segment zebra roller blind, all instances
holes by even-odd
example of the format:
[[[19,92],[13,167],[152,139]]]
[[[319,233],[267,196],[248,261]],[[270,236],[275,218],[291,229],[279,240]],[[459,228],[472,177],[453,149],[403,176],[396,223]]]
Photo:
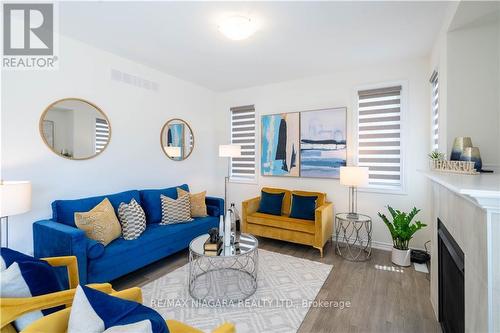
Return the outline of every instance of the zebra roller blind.
[[[96,117],[95,134],[95,151],[96,153],[100,153],[104,148],[109,140],[110,133],[109,129],[109,125],[105,119],[97,118]]]
[[[255,179],[255,109],[253,105],[244,106],[234,107],[230,109],[231,115],[231,144],[241,145],[241,152],[242,156],[237,158],[231,158],[231,169],[230,178],[236,180],[245,180],[250,181]]]
[[[432,90],[431,97],[432,95],[431,111],[432,109],[432,150],[438,150],[439,146],[439,91],[438,72],[434,71],[430,79]]]
[[[401,86],[394,86],[382,88],[358,91],[358,165],[368,167],[369,169],[369,187],[381,188],[393,190],[400,190],[402,186],[401,161]]]

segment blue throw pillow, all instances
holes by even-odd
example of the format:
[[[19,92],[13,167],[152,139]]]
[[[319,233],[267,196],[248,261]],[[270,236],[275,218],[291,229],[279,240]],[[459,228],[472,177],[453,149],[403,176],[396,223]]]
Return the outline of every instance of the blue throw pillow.
[[[37,296],[60,291],[64,289],[58,279],[55,269],[46,262],[7,248],[1,248],[2,277],[0,280],[0,296],[8,298],[21,298]],[[64,306],[60,306],[44,310],[31,312],[21,316],[14,321],[14,325],[17,330],[21,331],[34,321],[44,316],[64,308]]]
[[[74,298],[68,323],[68,328],[67,333],[119,333],[124,333],[128,332],[132,333],[168,333],[169,331],[165,321],[156,311],[139,303],[115,297],[85,286],[78,286]]]
[[[261,197],[259,205],[258,212],[268,214],[281,216],[282,206],[283,200],[285,193],[270,193],[261,191]]]
[[[9,267],[12,263],[17,262],[23,262],[30,261],[39,262],[40,260],[33,257],[14,250],[13,250],[9,248],[2,247],[0,250],[0,270],[4,271],[3,270]]]
[[[312,220],[315,221],[315,212],[316,206],[317,196],[304,196],[292,194],[292,206],[290,216],[292,218]]]

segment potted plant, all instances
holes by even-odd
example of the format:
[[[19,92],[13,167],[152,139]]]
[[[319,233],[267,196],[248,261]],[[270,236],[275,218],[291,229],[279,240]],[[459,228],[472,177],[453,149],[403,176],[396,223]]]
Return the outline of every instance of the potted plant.
[[[430,168],[433,169],[439,169],[440,164],[445,160],[445,154],[436,150],[434,150],[428,154],[428,156],[430,160]]]
[[[392,217],[392,222],[383,214],[379,212],[378,215],[387,226],[391,234],[393,240],[392,259],[393,263],[400,266],[410,266],[410,251],[408,247],[409,242],[415,233],[427,225],[422,223],[419,221],[412,222],[413,218],[420,212],[420,209],[413,208],[410,213],[402,212],[394,209],[388,205],[388,209]]]

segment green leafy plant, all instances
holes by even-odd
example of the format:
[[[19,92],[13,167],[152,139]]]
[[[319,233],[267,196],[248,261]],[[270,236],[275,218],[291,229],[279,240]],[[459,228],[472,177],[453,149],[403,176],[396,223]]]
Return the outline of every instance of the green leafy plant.
[[[412,223],[413,218],[420,212],[421,209],[413,208],[410,213],[407,213],[396,210],[389,206],[387,207],[392,217],[392,222],[383,214],[379,212],[378,215],[383,221],[387,226],[391,234],[393,240],[393,244],[394,248],[401,250],[408,250],[408,246],[409,242],[413,237],[416,232],[428,225],[421,223],[421,221],[416,221]]]
[[[432,160],[444,160],[445,158],[445,154],[436,150],[432,150],[428,155],[428,157]]]

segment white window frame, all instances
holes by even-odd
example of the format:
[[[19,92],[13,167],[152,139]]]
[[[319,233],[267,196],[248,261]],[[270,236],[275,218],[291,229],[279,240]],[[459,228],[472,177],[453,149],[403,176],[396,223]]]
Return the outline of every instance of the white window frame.
[[[255,144],[254,153],[254,164],[255,168],[254,173],[254,177],[246,179],[242,178],[233,178],[232,171],[232,158],[230,158],[229,163],[229,176],[228,181],[229,183],[252,184],[257,184],[258,180],[258,172],[260,165],[258,164],[260,153],[260,141],[258,141],[259,133],[259,117],[258,117],[256,105],[251,103],[246,104],[242,104],[235,106],[230,107],[229,112],[229,141],[232,145],[233,126],[232,125],[232,115],[231,108],[235,108],[239,106],[253,106],[254,110],[255,123],[254,136],[254,146]]]
[[[356,86],[353,92],[353,112],[351,125],[353,129],[352,134],[353,148],[352,153],[354,165],[358,165],[359,156],[358,127],[359,114],[358,107],[358,91],[375,89],[396,86],[401,86],[400,105],[400,165],[401,185],[397,188],[392,189],[373,186],[359,187],[358,191],[363,192],[402,195],[407,195],[406,180],[407,176],[406,167],[407,134],[406,130],[407,126],[407,115],[409,111],[409,103],[408,105],[409,96],[408,81],[404,80],[399,80],[395,81],[386,81],[378,83]]]

